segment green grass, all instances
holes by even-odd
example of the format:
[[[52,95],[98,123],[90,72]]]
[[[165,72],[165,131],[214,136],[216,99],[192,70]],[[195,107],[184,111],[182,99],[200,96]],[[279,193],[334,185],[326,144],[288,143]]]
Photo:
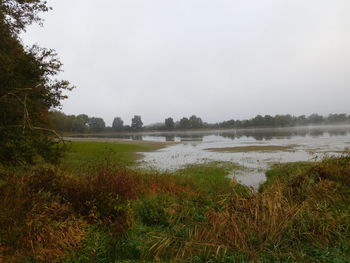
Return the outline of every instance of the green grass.
[[[66,155],[60,167],[70,170],[79,171],[94,166],[102,164],[107,166],[111,165],[128,166],[133,165],[137,159],[143,156],[139,153],[157,150],[168,145],[167,143],[147,142],[106,142],[84,141],[74,141],[70,142],[67,142],[68,150]]]
[[[210,195],[216,195],[219,193],[228,192],[231,188],[231,179],[226,176],[231,173],[235,170],[241,169],[240,165],[230,162],[224,162],[214,161],[200,164],[196,164],[188,165],[185,167],[174,172],[174,176],[176,176],[179,181],[185,179],[183,178],[188,178],[192,183],[191,187],[199,191],[203,191]]]

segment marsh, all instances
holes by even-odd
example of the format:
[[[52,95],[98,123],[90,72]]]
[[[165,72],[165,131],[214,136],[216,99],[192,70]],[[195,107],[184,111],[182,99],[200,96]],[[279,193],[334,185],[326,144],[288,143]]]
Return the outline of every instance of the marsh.
[[[256,188],[266,180],[265,172],[272,164],[279,163],[302,161],[315,161],[327,155],[338,155],[350,149],[350,125],[339,125],[337,126],[313,126],[301,127],[248,129],[234,130],[213,130],[177,132],[154,132],[131,134],[122,134],[94,135],[88,140],[105,140],[112,141],[117,140],[138,141],[173,142],[158,150],[142,153],[144,157],[139,160],[140,166],[159,170],[168,170],[173,171],[190,164],[218,161],[232,162],[240,165],[242,169],[234,171],[230,176],[235,178],[241,183]]]

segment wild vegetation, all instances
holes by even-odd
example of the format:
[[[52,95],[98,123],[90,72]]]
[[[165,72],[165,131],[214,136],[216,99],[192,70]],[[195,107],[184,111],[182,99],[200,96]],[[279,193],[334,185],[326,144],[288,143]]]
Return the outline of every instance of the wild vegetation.
[[[5,0],[0,2],[0,129],[0,163],[15,164],[34,163],[42,159],[48,162],[54,162],[60,157],[61,151],[56,132],[49,127],[49,110],[54,107],[58,107],[62,99],[66,98],[64,91],[72,89],[68,82],[54,79],[61,69],[61,64],[54,51],[36,46],[25,47],[19,36],[25,30],[26,26],[36,22],[42,22],[37,13],[49,11],[45,2],[38,0]]]
[[[62,67],[53,51],[37,47],[25,48],[19,36],[29,24],[41,21],[38,14],[49,10],[46,2],[39,0],[1,0],[0,5],[0,230],[0,262],[345,262],[349,262],[350,250],[349,236],[350,216],[350,156],[326,159],[318,163],[295,163],[276,166],[267,172],[268,180],[257,192],[230,179],[225,175],[240,167],[233,163],[220,162],[192,165],[171,173],[143,170],[134,167],[139,152],[153,150],[163,145],[153,143],[137,143],[63,142],[55,131],[50,128],[50,121],[62,121],[62,131],[102,131],[106,128],[103,119],[86,115],[70,116],[52,111],[66,97],[63,92],[72,88],[67,81],[53,80]],[[181,128],[199,128],[206,127],[200,118],[194,115],[180,120]],[[248,122],[231,121],[221,127],[256,126],[260,117]],[[137,131],[142,129],[143,125],[140,115],[135,115],[130,129]],[[114,130],[124,128],[122,118],[116,118]],[[168,128],[178,127],[171,117],[165,121]]]
[[[277,165],[267,172],[268,180],[257,193],[225,176],[238,167],[231,163],[211,163],[189,166],[171,174],[140,170],[113,161],[123,157],[132,163],[136,156],[131,155],[133,146],[138,152],[143,145],[123,145],[119,153],[117,147],[105,152],[103,159],[91,159],[95,150],[104,148],[105,144],[88,142],[80,143],[74,142],[65,162],[71,165],[61,167],[46,165],[2,169],[0,187],[0,258],[6,262],[204,262],[348,262],[350,250],[349,244],[350,157],[330,158],[318,163],[297,163]],[[78,166],[86,167],[78,173],[74,170]],[[81,158],[85,152],[87,159]]]

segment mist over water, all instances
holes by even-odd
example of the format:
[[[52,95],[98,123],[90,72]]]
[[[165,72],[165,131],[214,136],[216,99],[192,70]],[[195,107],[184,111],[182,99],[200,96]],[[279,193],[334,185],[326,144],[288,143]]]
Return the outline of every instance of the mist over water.
[[[256,141],[268,141],[274,139],[286,139],[294,137],[302,137],[315,138],[325,136],[350,136],[350,125],[336,125],[334,126],[309,126],[293,127],[277,128],[237,129],[215,130],[207,130],[175,131],[162,131],[130,133],[99,134],[88,135],[72,135],[76,138],[83,137],[89,137],[114,139],[119,139],[139,141],[174,142],[187,142],[211,140],[211,136],[216,136],[218,140],[239,140],[242,138],[251,138]]]

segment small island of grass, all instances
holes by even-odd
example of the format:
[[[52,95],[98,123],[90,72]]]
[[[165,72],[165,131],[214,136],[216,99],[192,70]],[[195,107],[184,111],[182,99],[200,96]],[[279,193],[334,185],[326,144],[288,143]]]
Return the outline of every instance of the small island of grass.
[[[233,147],[213,148],[207,148],[206,150],[210,151],[221,152],[229,152],[238,153],[264,151],[293,151],[296,146],[296,145],[279,146],[275,145],[253,145],[249,146],[241,146]]]

